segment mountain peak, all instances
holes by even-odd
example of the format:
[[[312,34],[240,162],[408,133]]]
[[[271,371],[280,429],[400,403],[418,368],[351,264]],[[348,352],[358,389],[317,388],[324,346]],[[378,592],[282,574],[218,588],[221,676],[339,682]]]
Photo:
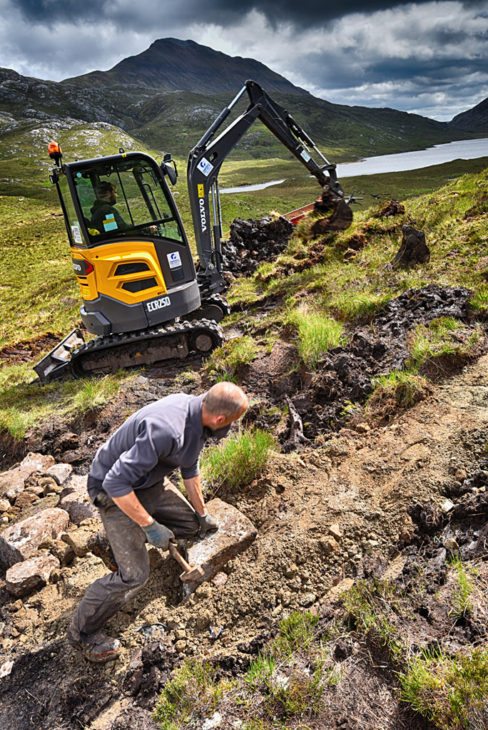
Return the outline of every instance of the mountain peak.
[[[234,57],[199,44],[195,41],[172,38],[163,38],[154,41],[148,48],[139,54],[124,59],[107,72],[96,71],[76,78],[77,82],[93,83],[95,78],[98,84],[123,85],[132,84],[160,91],[183,91],[208,94],[235,93],[249,77],[261,84],[271,93],[282,93],[290,95],[308,96],[308,92],[295,86],[282,76],[276,73],[263,64],[253,59]],[[71,82],[76,79],[69,79],[65,82]]]

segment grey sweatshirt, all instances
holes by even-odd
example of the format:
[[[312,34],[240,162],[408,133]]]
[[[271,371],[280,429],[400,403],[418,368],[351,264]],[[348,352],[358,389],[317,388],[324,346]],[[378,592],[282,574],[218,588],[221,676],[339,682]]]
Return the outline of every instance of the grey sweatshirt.
[[[193,396],[181,393],[168,396],[144,407],[130,416],[97,452],[90,470],[89,491],[92,497],[100,487],[112,497],[119,497],[136,490],[144,489],[162,482],[163,478],[176,468],[180,468],[183,479],[189,479],[199,474],[198,458],[207,437],[214,435],[202,426],[202,401],[204,396]]]

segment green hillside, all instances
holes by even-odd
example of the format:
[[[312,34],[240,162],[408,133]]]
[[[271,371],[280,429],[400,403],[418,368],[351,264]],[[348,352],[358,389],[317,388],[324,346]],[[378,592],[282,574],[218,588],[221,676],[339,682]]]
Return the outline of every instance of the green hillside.
[[[290,304],[301,291],[328,291],[330,300],[325,309],[334,316],[339,292],[350,289],[351,297],[380,299],[426,283],[460,284],[474,289],[477,306],[486,307],[486,277],[477,264],[483,258],[486,223],[481,213],[486,199],[486,171],[458,178],[467,169],[482,170],[487,160],[456,162],[421,171],[358,178],[347,181],[351,191],[362,194],[352,229],[342,235],[321,263],[304,273],[283,277],[283,269],[306,257],[308,248],[299,229],[287,253],[274,265],[264,264],[255,276],[238,281],[229,293],[231,301],[246,306],[272,296],[281,300],[272,317],[285,326]],[[80,125],[73,122],[9,132],[0,138],[0,218],[3,234],[2,256],[0,260],[0,303],[4,314],[0,328],[0,348],[53,333],[58,338],[78,324],[80,305],[56,194],[48,180],[50,164],[45,154],[46,144],[55,133],[70,159],[113,153],[122,145],[127,149],[142,146],[129,135],[106,124]],[[314,199],[318,186],[295,162],[278,159],[227,163],[220,179],[223,187],[286,176],[286,183],[257,193],[222,196],[224,228],[236,217],[259,217],[273,210],[284,212]],[[60,412],[73,407],[73,400],[85,388],[99,387],[81,381],[31,388],[25,384],[32,380],[32,362],[17,362],[6,357],[0,373],[3,389],[0,423],[20,437],[33,421],[53,410]],[[387,225],[370,221],[372,196],[408,198],[406,219],[414,219],[433,244],[432,262],[421,270],[385,276],[384,267],[398,246],[398,227],[390,231]],[[349,237],[361,234],[367,236],[370,245],[346,267],[341,252]],[[173,191],[188,231],[192,230],[184,174]],[[99,388],[112,387],[114,382],[101,380]],[[465,215],[470,208],[477,213],[471,218]],[[410,197],[426,191],[424,197]]]

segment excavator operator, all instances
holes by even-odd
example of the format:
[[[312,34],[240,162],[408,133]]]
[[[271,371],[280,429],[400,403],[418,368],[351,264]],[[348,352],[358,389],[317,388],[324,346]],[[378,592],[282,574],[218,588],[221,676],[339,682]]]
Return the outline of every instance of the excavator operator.
[[[90,222],[90,228],[97,230],[100,234],[128,230],[128,226],[115,206],[117,202],[117,190],[113,183],[103,181],[99,183],[95,190],[97,197],[91,209],[92,216]]]

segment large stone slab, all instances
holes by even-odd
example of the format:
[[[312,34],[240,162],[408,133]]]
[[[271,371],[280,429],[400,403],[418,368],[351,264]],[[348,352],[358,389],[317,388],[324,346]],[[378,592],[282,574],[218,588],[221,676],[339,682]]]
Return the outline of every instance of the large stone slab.
[[[19,562],[32,557],[42,543],[49,539],[57,539],[62,532],[66,529],[69,523],[69,515],[65,510],[57,508],[47,508],[36,514],[8,527],[0,533],[0,564],[8,568]]]
[[[12,500],[23,491],[25,480],[33,473],[37,471],[44,471],[55,464],[55,460],[52,456],[33,453],[28,453],[21,463],[16,467],[0,474],[0,496],[6,496]]]
[[[24,596],[46,585],[49,580],[51,573],[56,569],[60,567],[60,563],[58,559],[52,555],[48,554],[35,556],[21,563],[18,563],[9,568],[6,573],[6,587],[9,592],[15,596],[19,597]]]
[[[200,566],[205,573],[199,582],[185,582],[185,594],[189,595],[202,581],[211,579],[220,572],[226,563],[247,549],[252,543],[256,537],[257,531],[252,522],[237,509],[219,499],[215,498],[206,504],[208,512],[219,522],[219,530],[213,533],[208,534],[204,539],[197,542],[188,549],[188,562],[194,566]]]

